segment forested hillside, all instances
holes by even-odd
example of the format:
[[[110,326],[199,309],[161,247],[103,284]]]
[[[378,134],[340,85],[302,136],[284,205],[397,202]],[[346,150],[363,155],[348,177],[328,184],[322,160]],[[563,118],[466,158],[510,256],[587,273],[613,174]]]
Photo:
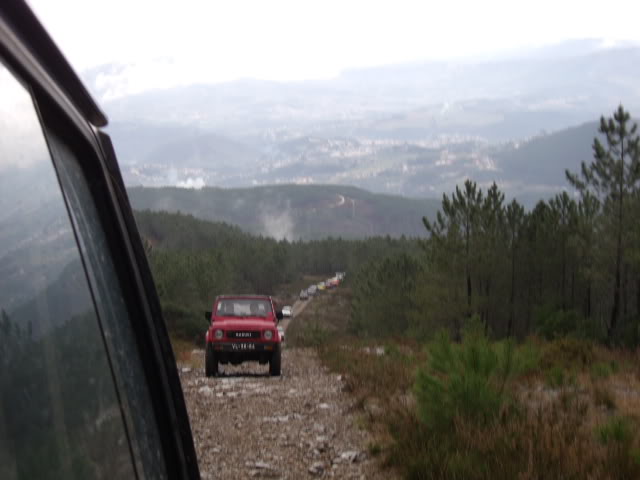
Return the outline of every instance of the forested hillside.
[[[198,190],[168,187],[160,188],[149,188],[135,187],[127,190],[134,209],[141,210],[180,212],[192,215],[198,218],[237,225],[246,231],[258,235],[266,235],[277,239],[298,240],[315,240],[329,237],[360,238],[379,236],[425,236],[421,221],[422,216],[433,218],[439,207],[439,199],[415,199],[372,193],[354,187],[331,185],[274,185],[265,187],[225,189],[221,188],[205,188]]]
[[[300,280],[303,274],[331,275],[338,271],[356,271],[369,260],[397,252],[415,252],[419,249],[417,240],[404,238],[378,237],[362,240],[346,240],[338,238],[304,242],[292,242],[248,234],[237,227],[222,223],[203,221],[192,216],[175,213],[140,211],[135,214],[139,230],[145,243],[154,278],[163,307],[165,318],[173,334],[193,340],[201,336],[202,312],[209,309],[216,295],[227,293],[245,293],[278,294],[281,286]]]
[[[447,329],[458,339],[465,320],[477,315],[488,335],[500,338],[514,336],[522,338],[535,332],[549,338],[568,335],[632,346],[640,341],[640,158],[639,137],[629,115],[621,107],[612,118],[600,122],[600,136],[593,142],[594,160],[583,164],[581,172],[566,172],[568,182],[574,189],[571,194],[565,191],[546,201],[540,200],[530,212],[515,200],[506,203],[504,193],[494,184],[485,191],[470,179],[442,199],[442,210],[433,221],[424,217],[424,226],[430,234],[420,258],[397,256],[372,263],[360,273],[360,281],[355,282],[353,321],[358,330],[380,333],[380,326],[388,323],[384,293],[396,289],[403,299],[394,310],[396,323],[390,333],[399,331],[425,338],[442,327]]]

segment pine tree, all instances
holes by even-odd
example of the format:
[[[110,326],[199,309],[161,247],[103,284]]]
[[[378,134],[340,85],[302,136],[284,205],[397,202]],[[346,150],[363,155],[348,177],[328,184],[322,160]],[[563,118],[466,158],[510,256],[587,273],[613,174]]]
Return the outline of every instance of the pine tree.
[[[444,193],[442,203],[442,213],[439,212],[435,222],[431,223],[425,217],[422,222],[435,242],[452,241],[452,235],[460,240],[462,244],[462,250],[461,254],[464,259],[467,305],[469,317],[472,313],[472,302],[473,294],[472,281],[473,257],[475,253],[473,245],[475,232],[483,200],[482,191],[477,188],[477,184],[469,180],[465,180],[463,191],[457,186],[450,199]]]
[[[598,217],[600,210],[600,203],[596,197],[587,191],[582,197],[577,207],[576,221],[577,221],[575,233],[571,241],[580,261],[578,271],[586,283],[586,289],[583,309],[584,315],[587,319],[591,318],[592,312],[592,294],[595,271],[595,257],[596,237],[598,225]]]
[[[629,228],[631,220],[628,203],[637,191],[640,180],[640,138],[637,134],[637,124],[631,124],[630,114],[620,105],[611,118],[601,117],[599,131],[606,138],[606,146],[596,137],[593,142],[594,160],[588,165],[582,162],[580,175],[566,171],[567,180],[583,194],[590,191],[599,199],[603,206],[605,217],[611,220],[611,232],[615,245],[613,299],[607,335],[611,342],[620,318],[621,296],[621,283],[625,246],[623,240],[625,229]]]
[[[504,212],[504,195],[494,182],[483,199],[479,217],[476,251],[478,268],[479,290],[481,297],[480,317],[485,326],[485,334],[488,334],[491,321],[493,319],[491,315],[494,297],[498,298],[496,293],[498,281],[505,267],[503,254],[505,225]]]
[[[513,332],[513,328],[515,312],[516,276],[516,266],[517,256],[520,246],[523,226],[525,218],[524,209],[515,199],[506,208],[505,216],[507,229],[507,238],[510,260],[510,286],[509,309],[509,316],[507,328],[507,335],[511,336]]]
[[[561,294],[561,306],[563,311],[567,311],[567,294],[566,296],[569,239],[572,232],[575,228],[576,216],[576,204],[565,191],[550,200],[549,205],[554,215],[558,232],[560,244],[561,286],[560,290]]]

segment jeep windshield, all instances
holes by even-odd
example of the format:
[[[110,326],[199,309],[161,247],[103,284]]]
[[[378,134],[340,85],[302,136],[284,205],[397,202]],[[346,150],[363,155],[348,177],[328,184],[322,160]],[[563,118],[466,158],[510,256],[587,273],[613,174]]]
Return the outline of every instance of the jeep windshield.
[[[238,317],[242,318],[247,317],[262,317],[266,318],[271,312],[271,306],[270,302],[266,300],[250,299],[226,299],[218,302],[216,313],[217,316],[230,317]]]

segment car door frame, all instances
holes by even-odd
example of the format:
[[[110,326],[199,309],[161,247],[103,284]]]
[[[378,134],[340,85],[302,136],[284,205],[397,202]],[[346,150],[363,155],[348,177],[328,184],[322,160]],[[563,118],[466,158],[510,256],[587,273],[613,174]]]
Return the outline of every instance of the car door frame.
[[[82,142],[83,151],[92,153],[80,159],[83,173],[89,179],[90,189],[116,270],[117,277],[124,296],[132,327],[142,366],[150,396],[167,470],[167,478],[186,479],[199,478],[198,464],[186,407],[174,356],[155,287],[143,245],[139,235],[112,144],[108,135],[98,129],[107,125],[107,119],[28,6],[21,0],[5,0],[0,6],[0,58],[27,87],[39,112],[43,127],[55,130],[69,142]]]

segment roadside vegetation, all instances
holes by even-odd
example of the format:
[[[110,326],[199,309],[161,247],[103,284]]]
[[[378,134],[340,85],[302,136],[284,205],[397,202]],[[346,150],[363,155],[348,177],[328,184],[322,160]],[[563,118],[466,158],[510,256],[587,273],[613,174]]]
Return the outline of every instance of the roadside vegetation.
[[[345,388],[355,396],[365,426],[377,435],[369,451],[408,478],[478,479],[511,478],[640,478],[640,269],[640,140],[628,114],[620,107],[610,119],[601,119],[600,137],[593,142],[594,160],[583,165],[580,173],[566,172],[572,193],[563,192],[527,212],[516,200],[508,203],[495,183],[486,191],[470,180],[443,199],[442,212],[434,219],[423,219],[430,238],[421,242],[420,252],[400,252],[373,259],[348,277],[351,312],[343,316],[342,334],[328,335],[317,349],[324,364],[345,378]],[[323,326],[312,310],[304,313],[308,337]],[[316,312],[329,307],[319,304]]]

